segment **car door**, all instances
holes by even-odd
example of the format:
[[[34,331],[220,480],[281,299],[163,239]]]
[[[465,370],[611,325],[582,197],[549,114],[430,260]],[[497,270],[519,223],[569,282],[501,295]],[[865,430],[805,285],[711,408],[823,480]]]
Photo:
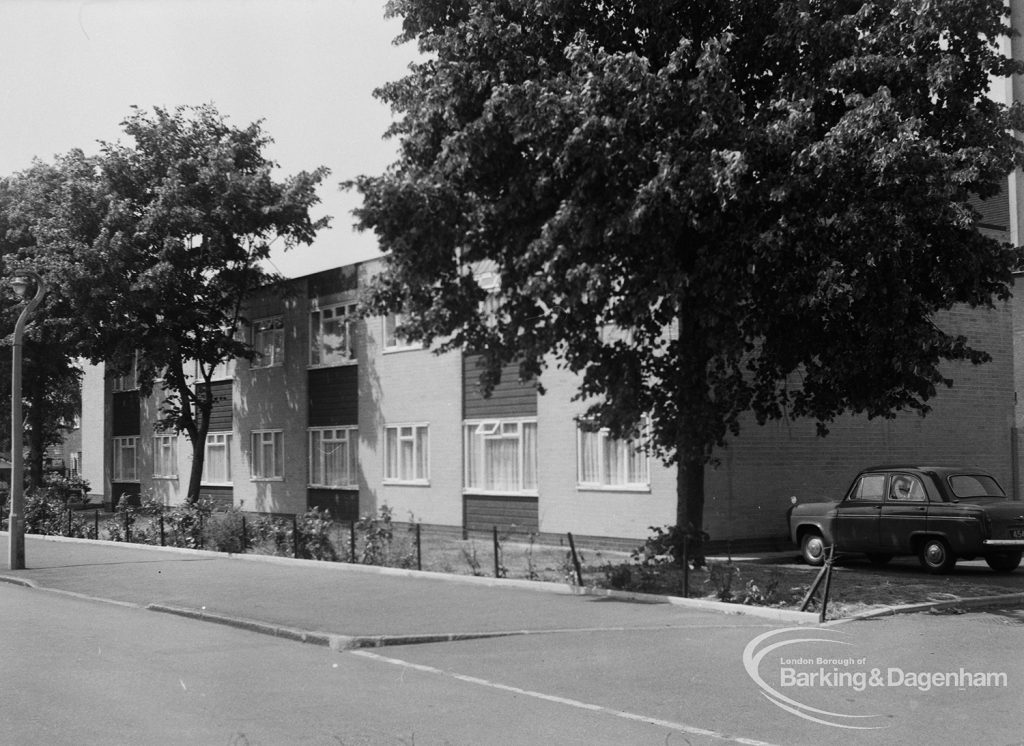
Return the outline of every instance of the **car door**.
[[[874,551],[886,554],[912,554],[912,536],[925,531],[928,515],[928,498],[925,486],[919,476],[907,473],[892,473],[890,477],[885,499],[882,506],[878,545]]]
[[[887,485],[887,473],[873,472],[860,475],[851,488],[846,498],[837,506],[836,523],[836,546],[838,551],[853,552],[866,552],[877,551],[881,513]]]

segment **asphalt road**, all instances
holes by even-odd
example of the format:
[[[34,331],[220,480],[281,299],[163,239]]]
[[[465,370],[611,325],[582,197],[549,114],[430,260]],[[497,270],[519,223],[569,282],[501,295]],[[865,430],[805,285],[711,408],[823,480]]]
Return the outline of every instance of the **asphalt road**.
[[[919,614],[820,628],[708,614],[688,616],[675,627],[578,628],[490,639],[339,652],[141,609],[0,584],[0,720],[4,743],[31,744],[649,744],[818,744],[827,741],[855,744],[1020,743],[1023,731],[1024,615],[1015,610],[954,615]],[[936,684],[936,674],[963,671],[996,675],[988,686]],[[591,600],[583,603],[615,604],[639,618],[656,607]],[[795,676],[832,672],[830,679],[803,686]],[[872,686],[865,679],[877,668],[884,681]]]

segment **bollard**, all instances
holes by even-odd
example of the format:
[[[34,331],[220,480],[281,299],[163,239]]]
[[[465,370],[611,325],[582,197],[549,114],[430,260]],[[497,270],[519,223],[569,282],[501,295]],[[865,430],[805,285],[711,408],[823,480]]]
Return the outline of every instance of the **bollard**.
[[[417,562],[417,570],[422,570],[422,563],[421,540],[421,526],[418,522],[416,525],[416,540]]]

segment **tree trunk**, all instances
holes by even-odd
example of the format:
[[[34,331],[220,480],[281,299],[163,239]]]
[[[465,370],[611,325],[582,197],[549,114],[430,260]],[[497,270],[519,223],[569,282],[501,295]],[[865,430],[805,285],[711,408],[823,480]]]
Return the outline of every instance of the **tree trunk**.
[[[196,387],[193,411],[195,417],[189,418],[191,426],[186,429],[192,446],[193,455],[186,498],[186,504],[195,504],[199,500],[204,468],[206,439],[209,431],[210,416],[213,404],[212,395],[209,384],[200,384]]]
[[[680,449],[677,467],[677,499],[676,524],[680,544],[684,535],[687,540],[687,554],[692,560],[695,568],[703,566],[705,557],[704,543],[706,536],[703,530],[704,490],[704,476],[705,462],[703,458],[687,456],[685,450]],[[677,548],[676,557],[682,557],[681,546]]]

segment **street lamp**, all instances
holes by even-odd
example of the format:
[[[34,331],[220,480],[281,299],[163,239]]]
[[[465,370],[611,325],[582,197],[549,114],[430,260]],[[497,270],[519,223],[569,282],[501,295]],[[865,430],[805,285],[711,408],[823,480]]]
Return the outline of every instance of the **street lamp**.
[[[9,282],[18,298],[25,300],[30,284],[35,283],[36,293],[23,307],[15,326],[12,349],[11,430],[11,471],[9,531],[9,568],[13,570],[24,569],[25,565],[24,466],[22,400],[22,348],[25,325],[28,317],[41,301],[46,291],[46,284],[38,274],[29,270],[18,270]]]

